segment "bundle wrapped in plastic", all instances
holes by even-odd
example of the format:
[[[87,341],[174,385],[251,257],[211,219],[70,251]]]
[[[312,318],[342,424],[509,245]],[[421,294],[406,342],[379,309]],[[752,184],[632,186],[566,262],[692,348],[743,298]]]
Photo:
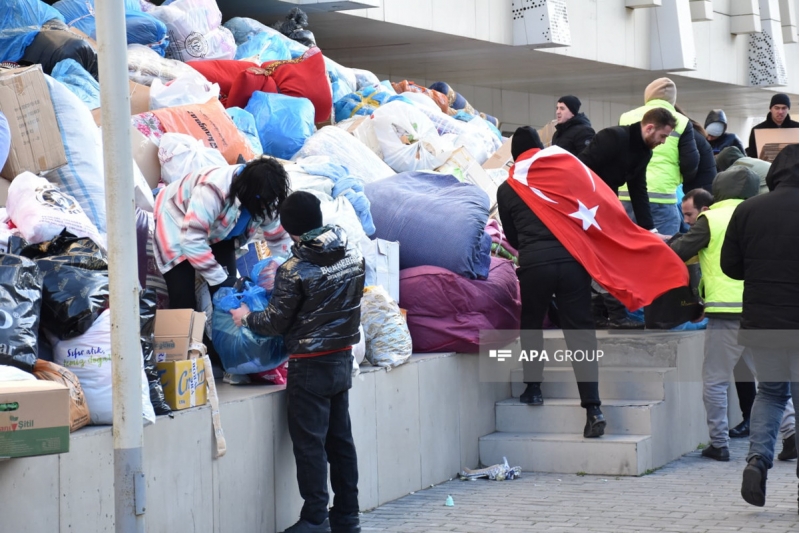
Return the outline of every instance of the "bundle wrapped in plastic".
[[[396,173],[368,148],[354,137],[341,129],[334,126],[326,126],[307,139],[300,151],[295,155],[294,160],[317,155],[324,155],[330,157],[331,161],[347,168],[351,175],[357,178],[366,184],[394,175]]]
[[[305,141],[315,132],[314,121],[315,108],[309,99],[256,91],[250,99],[245,110],[253,115],[263,150],[263,153],[284,159],[290,159],[302,148]]]
[[[424,94],[434,101],[443,113],[448,113],[450,107],[447,96],[435,90],[426,88],[415,83],[412,81],[404,80],[397,83],[392,83],[393,87],[398,94],[409,92]]]
[[[128,74],[131,81],[144,85],[150,86],[153,80],[157,78],[166,83],[184,75],[194,76],[203,82],[207,81],[199,72],[183,62],[161,57],[157,52],[143,45],[134,44],[128,46]]]
[[[398,100],[412,103],[404,97],[388,91],[382,84],[377,84],[366,87],[359,91],[348,94],[336,101],[334,105],[336,123],[358,115],[369,116],[383,104]]]
[[[305,12],[298,8],[293,8],[286,16],[284,21],[275,23],[273,27],[287,37],[304,45],[311,47],[316,46],[315,38],[312,32],[306,29],[308,25],[308,18]]]
[[[64,18],[59,11],[39,0],[0,0],[0,62],[5,61],[17,62],[21,59],[27,47],[31,44],[43,25],[47,22],[54,19],[64,22]]]
[[[235,59],[250,61],[259,65],[267,61],[282,60],[289,60],[292,56],[287,47],[284,39],[277,35],[266,33],[260,33],[256,34],[248,35],[247,41],[239,44],[236,52]]]
[[[473,481],[482,478],[496,481],[513,480],[521,477],[522,470],[520,466],[510,467],[505,456],[503,464],[497,464],[484,468],[475,470],[467,468],[463,468],[459,473],[459,479]]]
[[[44,73],[50,74],[57,63],[64,59],[72,58],[82,65],[92,76],[97,77],[98,73],[98,64],[97,53],[93,45],[87,40],[73,32],[60,20],[52,20],[43,25],[41,30],[36,36],[33,41],[26,49],[20,61],[32,64],[41,64]]]
[[[90,111],[100,107],[100,89],[99,82],[95,79],[76,61],[72,59],[64,59],[56,64],[52,71],[51,76],[55,79],[63,84],[85,104]]]
[[[291,58],[296,58],[302,56],[309,47],[298,42],[284,35],[277,30],[267,26],[253,19],[244,17],[233,17],[222,25],[232,32],[236,44],[240,46],[247,42],[249,37],[254,35],[263,34],[279,38],[284,44],[291,55]]]
[[[496,127],[499,127],[499,122],[495,117],[478,112],[474,108],[461,94],[456,92],[451,86],[444,82],[436,82],[428,88],[446,96],[450,108],[456,111],[463,111],[468,114],[475,116],[479,116],[489,122]]]
[[[35,263],[29,259],[14,255],[0,254],[0,310],[2,310],[3,326],[0,330],[0,344],[5,348],[0,353],[0,365],[10,365],[31,372],[38,357],[38,340],[40,313],[42,298],[42,277]]]
[[[325,65],[332,88],[333,98],[334,103],[348,94],[355,92],[358,86],[357,79],[352,70],[341,65],[329,58],[325,56]]]
[[[195,76],[180,76],[166,85],[158,79],[153,80],[150,93],[150,110],[155,110],[163,108],[192,104],[203,104],[219,97],[220,89],[219,85],[201,80]]]
[[[195,59],[233,59],[236,52],[236,44],[233,36],[228,29],[220,25],[222,16],[215,0],[175,0],[169,4],[160,6],[152,10],[151,14],[163,22],[168,30],[170,41],[166,51],[166,57],[183,61],[189,61]]]
[[[412,342],[410,333],[397,303],[391,297],[382,286],[372,286],[364,289],[361,305],[361,324],[365,333],[366,345],[366,358],[373,366],[395,367],[404,363],[412,356]]]
[[[376,85],[380,83],[380,81],[375,74],[368,70],[352,68],[351,70],[356,77],[357,86],[357,90],[360,91],[365,88],[372,85]]]
[[[189,174],[206,167],[215,166],[226,166],[228,163],[218,150],[206,147],[202,141],[185,134],[177,133],[166,133],[162,138],[159,146],[158,155],[161,166],[161,178],[167,184],[177,181]]]
[[[264,152],[259,137],[255,119],[252,114],[239,107],[230,107],[225,110],[231,118],[238,129],[246,138],[251,148],[256,156],[261,156]]]

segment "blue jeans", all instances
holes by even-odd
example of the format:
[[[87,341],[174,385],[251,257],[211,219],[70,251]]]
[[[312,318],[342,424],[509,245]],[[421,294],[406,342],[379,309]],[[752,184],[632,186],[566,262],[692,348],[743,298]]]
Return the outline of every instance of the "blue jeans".
[[[654,226],[661,235],[674,235],[679,232],[681,225],[682,217],[674,204],[661,204],[652,202],[649,204]],[[623,204],[629,217],[632,221],[636,222],[635,216],[631,202],[623,201]]]
[[[753,456],[760,456],[766,461],[768,468],[772,468],[775,445],[787,402],[791,397],[796,413],[798,406],[798,355],[796,350],[757,349],[745,348],[752,352],[758,379],[758,391],[751,412],[750,437],[750,446],[747,458],[748,462]],[[773,381],[782,376],[791,379],[791,381]],[[795,430],[795,440],[798,434]]]

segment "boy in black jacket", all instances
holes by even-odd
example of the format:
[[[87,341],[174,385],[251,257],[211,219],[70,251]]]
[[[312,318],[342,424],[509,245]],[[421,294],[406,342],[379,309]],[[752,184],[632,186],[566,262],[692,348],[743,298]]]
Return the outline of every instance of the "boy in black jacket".
[[[297,191],[288,196],[280,208],[281,224],[294,240],[292,255],[277,271],[274,290],[268,307],[264,312],[250,313],[245,305],[231,312],[236,323],[261,335],[282,335],[290,355],[287,380],[288,422],[296,461],[298,485],[304,504],[299,521],[285,531],[289,533],[324,532],[359,533],[357,457],[350,424],[348,391],[351,387],[353,362],[352,347],[359,342],[360,305],[365,281],[364,259],[357,251],[347,249],[347,237],[339,226],[323,226],[319,200],[312,193]],[[334,505],[328,513],[327,468],[330,462],[331,483],[334,493]]]

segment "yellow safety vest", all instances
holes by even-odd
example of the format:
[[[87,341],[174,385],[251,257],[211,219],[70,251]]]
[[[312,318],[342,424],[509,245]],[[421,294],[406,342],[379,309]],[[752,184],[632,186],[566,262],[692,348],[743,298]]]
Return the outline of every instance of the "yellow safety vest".
[[[620,118],[619,125],[624,126],[639,122],[648,111],[656,107],[664,108],[671,112],[677,121],[677,125],[664,144],[658,146],[654,150],[646,171],[647,189],[650,203],[667,204],[673,204],[677,203],[676,194],[676,189],[682,182],[679,164],[679,138],[689,123],[688,119],[683,115],[677,112],[669,102],[659,99],[655,99],[648,102],[643,106],[623,114]],[[630,196],[626,184],[619,188],[619,200],[630,202]]]
[[[713,203],[710,209],[699,214],[707,219],[710,231],[710,241],[707,247],[698,253],[702,272],[702,279],[700,285],[700,294],[704,301],[705,311],[713,313],[742,313],[743,281],[732,279],[723,273],[720,265],[721,251],[727,228],[736,206],[744,201],[740,199],[730,199]]]

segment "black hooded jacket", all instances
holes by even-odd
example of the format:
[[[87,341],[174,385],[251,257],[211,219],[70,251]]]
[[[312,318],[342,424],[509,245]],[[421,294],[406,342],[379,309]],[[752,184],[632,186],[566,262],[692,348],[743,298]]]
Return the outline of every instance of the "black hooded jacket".
[[[800,201],[798,177],[798,144],[785,147],[774,161],[766,179],[770,192],[747,200],[738,206],[734,212],[728,227],[721,253],[721,268],[726,275],[734,279],[744,280],[743,307],[741,326],[742,330],[795,330],[783,340],[792,340],[797,345],[799,281],[800,274],[798,244],[800,237],[798,230],[798,218]],[[749,336],[740,332],[739,340],[742,345],[753,346],[758,344],[757,336]],[[782,336],[769,335],[770,340]]]
[[[347,240],[344,230],[337,226],[327,226],[323,233],[295,244],[292,248],[292,255],[277,271],[274,289],[268,308],[262,312],[249,314],[246,318],[246,325],[255,333],[268,336],[282,335],[287,348],[290,354],[311,354],[349,348],[359,342],[360,306],[365,280],[364,258],[356,251],[347,249]]]
[[[768,113],[765,121],[754,126],[751,131],[748,148],[746,150],[746,155],[754,158],[758,158],[757,147],[755,139],[755,130],[760,129],[794,128],[800,127],[797,121],[793,121],[788,113],[781,126],[775,123],[772,118],[771,113]]]
[[[565,122],[555,126],[555,132],[553,135],[551,145],[559,146],[576,156],[582,152],[589,144],[594,136],[595,132],[588,117],[583,113],[578,113]]]

